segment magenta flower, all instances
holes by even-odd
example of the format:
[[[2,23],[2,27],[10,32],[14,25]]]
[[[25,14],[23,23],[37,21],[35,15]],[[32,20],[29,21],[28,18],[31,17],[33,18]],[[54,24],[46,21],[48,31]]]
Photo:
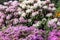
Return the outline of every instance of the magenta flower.
[[[60,34],[60,30],[52,30],[52,32],[49,32],[48,40],[59,40],[60,38],[59,39]]]

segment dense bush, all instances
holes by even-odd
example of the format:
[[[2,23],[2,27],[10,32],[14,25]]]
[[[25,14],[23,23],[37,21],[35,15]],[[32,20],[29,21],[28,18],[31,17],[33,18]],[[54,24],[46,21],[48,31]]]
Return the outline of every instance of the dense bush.
[[[59,38],[60,34],[59,36],[60,32],[59,30],[60,28],[60,18],[55,18],[54,15],[55,17],[56,8],[60,8],[56,6],[58,5],[55,4],[59,4],[58,1],[54,0],[56,1],[52,0],[54,1],[50,0],[25,0],[21,1],[23,0],[18,1],[14,0],[16,1],[6,1],[2,4],[4,5],[0,4],[0,40],[60,40]]]

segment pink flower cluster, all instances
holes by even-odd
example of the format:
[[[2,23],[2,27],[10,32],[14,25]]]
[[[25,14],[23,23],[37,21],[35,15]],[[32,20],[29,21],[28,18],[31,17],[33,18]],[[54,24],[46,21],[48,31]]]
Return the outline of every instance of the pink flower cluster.
[[[60,30],[57,30],[55,29],[50,32],[49,33],[48,40],[60,40]]]
[[[49,27],[56,28],[60,26],[60,18],[55,18],[50,20],[49,19],[47,26]]]
[[[19,26],[15,27],[9,27],[2,31],[0,31],[0,40],[43,40],[43,37],[42,36],[44,32],[43,30],[38,30],[37,28],[33,27],[22,26]]]

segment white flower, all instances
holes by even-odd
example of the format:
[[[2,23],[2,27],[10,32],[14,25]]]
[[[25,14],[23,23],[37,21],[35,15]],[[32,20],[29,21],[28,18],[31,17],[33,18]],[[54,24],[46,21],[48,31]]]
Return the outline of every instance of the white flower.
[[[30,9],[34,9],[34,6],[30,6]]]
[[[60,22],[57,22],[57,25],[60,26]]]
[[[33,11],[32,9],[28,9],[27,8],[26,13],[29,13]]]
[[[54,22],[57,22],[58,18],[55,18],[50,21]]]
[[[41,12],[42,12],[42,9],[37,10]]]
[[[54,7],[53,6],[52,11],[55,11],[57,9]]]
[[[40,26],[37,24],[33,24],[34,27]]]
[[[40,4],[38,4],[41,9],[42,5]]]
[[[28,1],[24,1],[21,3],[27,4],[30,2]]]
[[[45,16],[50,17],[52,16],[52,13],[49,13]]]
[[[37,2],[41,2],[41,0],[37,0]]]
[[[39,1],[37,2],[39,7],[42,7],[41,3],[42,5],[42,3],[43,2]]]
[[[33,20],[29,19],[28,18],[28,22],[31,22]]]
[[[31,17],[33,17],[37,15],[38,14],[38,10],[37,12],[33,12],[31,15]]]
[[[21,2],[20,6],[24,9],[26,8],[26,4],[22,4]]]
[[[26,5],[23,5],[22,8],[25,9],[26,7]]]
[[[22,13],[23,12],[19,11],[18,14],[21,15]]]
[[[29,5],[28,4],[26,8],[28,9],[32,6]]]
[[[48,6],[43,6],[44,9],[48,9]]]
[[[4,2],[4,5],[8,5],[8,2]]]
[[[22,13],[21,16],[24,17],[26,16],[26,13]]]
[[[46,18],[43,18],[42,21],[46,21]]]
[[[41,1],[43,6],[44,5],[46,4],[46,1]]]
[[[34,27],[38,27],[41,23],[39,20],[36,24],[33,24]]]
[[[12,3],[14,1],[9,1],[9,3]]]
[[[34,0],[29,0],[30,3],[34,3]]]
[[[34,3],[34,0],[24,0],[23,3],[27,4],[32,3]]]
[[[35,3],[34,6],[34,8],[37,8],[39,6],[38,3]]]

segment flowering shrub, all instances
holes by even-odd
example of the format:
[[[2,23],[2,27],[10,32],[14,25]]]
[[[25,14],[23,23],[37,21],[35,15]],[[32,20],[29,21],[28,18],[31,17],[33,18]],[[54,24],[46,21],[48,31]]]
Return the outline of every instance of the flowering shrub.
[[[0,40],[43,40],[42,34],[43,36],[44,32],[43,30],[38,30],[37,28],[33,27],[22,26],[19,26],[15,27],[9,27],[6,29],[2,31],[0,31]]]
[[[41,26],[42,25],[39,25],[43,23],[40,21],[45,20],[48,18],[52,18],[55,10],[56,10],[55,5],[54,4],[50,2],[50,0],[41,1],[39,0],[25,0],[20,2],[16,1],[12,1],[4,2],[4,5],[1,5],[0,3],[0,17],[1,15],[0,21],[1,19],[0,26],[1,28],[5,26],[13,26],[20,25],[31,26],[35,26],[36,27]],[[40,27],[40,28],[41,28],[42,27]]]
[[[56,11],[54,10],[56,10],[55,6],[54,2],[53,4],[50,0],[43,0],[45,1],[37,0],[22,0],[24,1],[20,0],[22,1],[15,1],[17,0],[13,1],[4,2],[2,6],[2,4],[0,4],[0,40],[60,40],[59,35],[59,33],[60,31],[58,30],[60,26],[60,18],[55,18],[54,16]],[[60,14],[56,15],[56,16],[60,16],[58,15]]]

